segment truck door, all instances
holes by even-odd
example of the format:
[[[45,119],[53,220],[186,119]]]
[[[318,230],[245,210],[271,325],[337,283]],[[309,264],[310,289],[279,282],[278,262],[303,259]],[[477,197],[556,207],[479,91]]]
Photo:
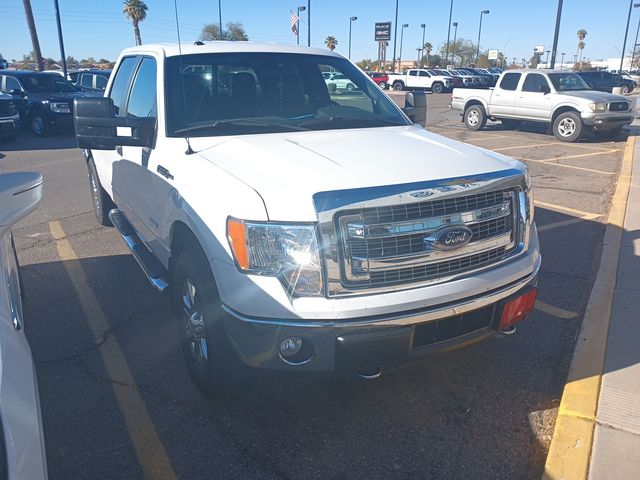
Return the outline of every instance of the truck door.
[[[551,115],[552,106],[551,104],[552,96],[549,94],[551,90],[548,82],[545,76],[539,73],[527,73],[521,89],[516,98],[515,115],[538,120],[548,120]]]
[[[421,80],[419,76],[418,75],[418,70],[409,70],[407,75],[406,78],[407,85],[406,86],[410,88],[424,88],[422,87],[421,86]]]
[[[491,96],[490,107],[490,114],[498,116],[503,115],[510,116],[514,116],[517,93],[517,87],[523,74],[516,72],[505,73],[499,84],[494,90]]]
[[[430,74],[426,71],[422,70],[419,71],[419,76],[418,76],[420,84],[420,88],[431,88],[432,83],[432,79]]]

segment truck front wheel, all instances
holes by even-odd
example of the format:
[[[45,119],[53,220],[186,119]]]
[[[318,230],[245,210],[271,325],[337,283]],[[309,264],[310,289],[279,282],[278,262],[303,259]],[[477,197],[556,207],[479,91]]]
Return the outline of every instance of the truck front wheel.
[[[484,108],[480,105],[472,105],[465,110],[464,117],[464,122],[466,126],[469,130],[476,131],[482,129],[486,124],[487,119],[486,114]]]
[[[223,324],[223,313],[218,293],[208,261],[203,251],[198,247],[193,247],[178,254],[174,272],[172,286],[172,305],[176,314],[181,334],[181,345],[188,372],[193,382],[203,394],[210,397],[220,394],[231,386],[232,379],[239,379],[237,369],[241,367],[240,362],[233,353],[226,337]]]
[[[437,94],[442,93],[442,92],[444,89],[444,87],[442,83],[437,82],[432,85],[432,92]]]
[[[559,140],[565,142],[575,142],[581,137],[583,129],[583,123],[579,114],[574,111],[568,111],[558,115],[554,121],[553,126],[553,135]]]

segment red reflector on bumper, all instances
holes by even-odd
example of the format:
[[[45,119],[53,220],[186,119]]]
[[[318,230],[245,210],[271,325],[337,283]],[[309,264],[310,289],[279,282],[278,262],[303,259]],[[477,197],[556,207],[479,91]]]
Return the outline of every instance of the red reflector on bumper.
[[[534,308],[537,296],[537,288],[535,287],[524,294],[510,301],[504,305],[500,322],[499,329],[501,331],[525,318],[528,314],[532,312]]]

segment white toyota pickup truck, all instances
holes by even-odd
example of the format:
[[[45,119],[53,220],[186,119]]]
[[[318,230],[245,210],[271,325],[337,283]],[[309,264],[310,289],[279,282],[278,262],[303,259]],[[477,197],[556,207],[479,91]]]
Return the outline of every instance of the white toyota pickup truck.
[[[167,290],[181,329],[184,355],[192,379],[203,392],[213,395],[224,383],[232,365],[306,372],[343,373],[376,378],[384,370],[426,355],[467,345],[501,331],[507,332],[534,308],[540,259],[529,173],[523,164],[507,157],[430,133],[410,120],[426,97],[424,93],[406,94],[414,100],[414,110],[398,108],[368,77],[344,57],[325,50],[244,42],[200,42],[180,45],[143,45],[122,52],[103,98],[77,99],[74,110],[77,143],[85,152],[97,221],[116,226],[151,283],[160,291]],[[337,71],[358,86],[352,91],[328,90],[322,71]]]
[[[598,136],[606,138],[616,138],[625,125],[630,124],[634,118],[631,103],[622,96],[592,90],[581,77],[572,72],[557,70],[509,70],[502,73],[493,89],[488,90],[474,89],[453,89],[450,108],[462,111],[462,119],[469,130],[479,130],[484,127],[488,119],[501,121],[506,128],[517,128],[522,121],[527,121],[547,123],[557,139],[567,142],[574,142],[579,140],[585,131],[591,131]]]

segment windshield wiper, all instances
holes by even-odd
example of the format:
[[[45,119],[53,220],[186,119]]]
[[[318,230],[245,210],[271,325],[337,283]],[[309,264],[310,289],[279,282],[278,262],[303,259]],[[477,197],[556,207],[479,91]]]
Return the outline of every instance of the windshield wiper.
[[[176,134],[195,131],[205,129],[214,129],[223,126],[263,126],[283,128],[294,131],[304,131],[305,129],[295,125],[291,125],[284,123],[257,118],[236,118],[234,119],[228,119],[218,120],[211,122],[205,122],[189,126],[175,131]]]
[[[336,115],[332,116],[324,117],[319,118],[317,117],[311,120],[300,123],[299,125],[310,126],[329,124],[340,121],[361,121],[366,123],[373,122],[379,122],[388,125],[394,126],[398,126],[398,123],[392,120],[385,119],[381,118],[370,117],[366,117],[354,115]]]

